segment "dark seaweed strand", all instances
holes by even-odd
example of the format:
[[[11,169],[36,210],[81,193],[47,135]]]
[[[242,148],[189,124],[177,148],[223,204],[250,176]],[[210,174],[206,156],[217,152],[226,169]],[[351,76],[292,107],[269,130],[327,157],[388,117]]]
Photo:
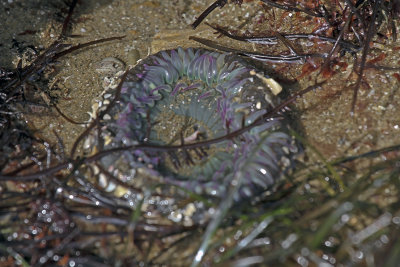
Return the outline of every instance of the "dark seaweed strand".
[[[279,40],[289,49],[292,55],[298,55],[300,54],[294,46],[290,43],[288,39],[281,35],[280,33],[276,32],[275,34],[278,39]]]
[[[235,40],[244,41],[257,44],[276,44],[278,40],[278,36],[249,37],[231,34],[230,32],[218,26],[205,23],[206,24],[220,33],[227,37]],[[316,38],[327,42],[334,43],[338,41],[338,38],[334,38],[311,33],[287,34],[280,33],[281,36],[289,40],[304,39],[311,39]],[[360,51],[361,47],[350,42],[343,40],[340,37],[339,42],[340,46],[350,52],[355,52]]]
[[[389,6],[389,10],[390,18],[389,16],[391,26],[393,41],[394,42],[398,41],[397,40],[397,33],[395,20],[396,16],[399,16],[400,14],[400,1],[398,0],[395,0],[391,1]]]
[[[370,43],[375,33],[376,28],[375,26],[375,22],[378,15],[378,9],[381,4],[381,0],[376,0],[373,11],[372,16],[372,18],[370,22],[365,40],[363,46],[364,44],[361,60],[358,71],[358,77],[353,90],[353,97],[350,114],[354,116],[355,107],[357,99],[358,91],[361,84],[361,82],[365,68],[366,60],[369,50]]]
[[[271,6],[285,10],[289,11],[298,12],[302,12],[307,14],[311,16],[318,17],[326,17],[320,12],[313,12],[309,10],[297,8],[292,6],[283,5],[273,2],[269,0],[260,0],[264,3]]]
[[[59,151],[58,156],[60,157],[60,161],[63,162],[65,159],[65,147],[61,138],[57,132],[53,129],[52,131],[55,136],[57,140],[57,143]]]
[[[201,14],[192,24],[192,28],[195,29],[200,25],[200,24],[212,11],[218,7],[222,8],[227,2],[227,0],[217,0],[212,4],[205,10],[201,13]]]
[[[323,72],[325,68],[327,68],[330,62],[330,60],[332,56],[335,52],[338,46],[338,45],[342,39],[346,30],[348,27],[353,16],[353,13],[351,13],[346,21],[345,25],[344,25],[339,34],[336,40],[336,41],[330,51],[325,61],[321,67],[320,72],[321,73]]]
[[[340,159],[336,160],[331,163],[333,165],[338,165],[352,161],[362,158],[371,158],[376,157],[384,153],[386,153],[394,151],[399,151],[400,149],[400,144],[398,145],[397,145],[386,147],[380,149],[374,150],[361,154]]]
[[[263,2],[268,5],[282,9],[289,11],[298,12],[302,12],[315,17],[325,17],[325,15],[320,12],[314,12],[304,9],[302,9],[290,6],[281,5],[271,1],[267,0],[260,0]],[[213,11],[218,7],[222,8],[227,2],[227,0],[217,0],[206,9],[201,14],[192,24],[193,29],[196,29],[205,18]],[[243,0],[234,0],[235,4],[241,4]]]
[[[345,1],[347,5],[356,16],[357,18],[360,22],[362,30],[365,32],[366,27],[366,23],[364,18],[361,15],[359,11],[353,4],[351,1],[352,0],[345,0]]]
[[[73,0],[69,8],[69,10],[68,14],[63,23],[62,29],[60,34],[58,40],[60,40],[66,37],[66,33],[74,10],[78,1],[79,0]]]
[[[61,57],[71,53],[77,50],[87,47],[92,46],[96,44],[102,43],[115,40],[120,40],[124,38],[126,36],[124,35],[122,36],[116,36],[107,38],[103,38],[91,41],[73,46],[72,46],[67,49],[60,52],[57,52],[52,59],[53,60],[55,60]]]
[[[202,44],[215,49],[226,52],[230,52],[235,53],[242,56],[246,56],[257,60],[266,62],[283,63],[304,63],[305,60],[309,58],[325,58],[328,54],[321,54],[317,53],[309,54],[284,55],[272,55],[262,54],[235,49],[223,46],[217,43],[210,40],[194,36],[190,36],[189,39],[196,41]]]
[[[9,176],[11,177],[15,175],[36,165],[37,164],[33,161],[31,162],[26,164],[10,172],[4,174],[5,176]],[[37,158],[39,159],[37,160],[41,161],[45,159],[46,157],[46,155],[43,155]]]
[[[67,121],[73,124],[81,125],[85,125],[88,123],[84,122],[78,122],[74,121],[74,120],[63,113],[54,102],[52,105],[54,107],[61,117],[62,117]]]
[[[379,65],[369,64],[365,64],[365,67],[368,68],[372,68],[380,70],[399,71],[400,69],[400,67],[385,66]]]

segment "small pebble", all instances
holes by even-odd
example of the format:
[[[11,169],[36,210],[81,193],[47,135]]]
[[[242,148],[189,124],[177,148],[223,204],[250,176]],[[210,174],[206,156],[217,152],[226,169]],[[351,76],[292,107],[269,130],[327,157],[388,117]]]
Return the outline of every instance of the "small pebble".
[[[129,51],[127,58],[128,61],[126,62],[130,65],[135,66],[137,63],[141,58],[140,53],[138,49],[133,49]]]

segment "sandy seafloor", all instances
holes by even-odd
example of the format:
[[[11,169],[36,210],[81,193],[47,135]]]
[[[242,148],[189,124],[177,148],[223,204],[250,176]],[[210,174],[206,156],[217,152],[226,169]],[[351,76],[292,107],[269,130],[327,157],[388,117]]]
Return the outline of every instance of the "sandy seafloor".
[[[202,25],[195,32],[189,25],[213,0],[201,1],[187,0],[155,1],[135,0],[81,0],[73,16],[71,34],[80,37],[68,38],[65,42],[75,44],[101,38],[126,35],[123,40],[109,42],[84,49],[60,59],[56,66],[56,72],[50,76],[50,82],[59,88],[55,93],[58,97],[57,104],[60,109],[71,118],[80,122],[88,120],[93,101],[102,91],[102,79],[95,69],[98,62],[107,57],[116,57],[130,65],[136,64],[138,51],[142,58],[161,50],[181,47],[200,47],[197,43],[187,40],[191,34],[215,40],[233,47],[242,47],[238,43],[224,38],[216,39],[209,27]],[[355,80],[351,72],[353,61],[351,55],[346,55],[343,61],[349,63],[347,69],[337,69],[338,73],[328,80],[321,90],[310,93],[298,100],[293,107],[293,117],[302,136],[320,152],[328,160],[346,156],[356,155],[381,148],[400,144],[400,80],[396,79],[395,71],[380,71],[369,68],[365,73],[365,78],[359,94],[355,116],[350,116],[352,93],[350,82]],[[62,1],[24,0],[0,1],[0,66],[14,69],[19,58],[13,45],[13,38],[23,45],[33,45],[40,48],[46,48],[57,38],[67,10]],[[47,140],[55,140],[53,130],[57,132],[68,150],[77,136],[83,131],[84,127],[67,122],[54,111],[28,115],[26,119],[32,128],[39,130],[38,134]],[[261,6],[255,1],[249,1],[240,8],[231,4],[222,9],[216,9],[207,21],[239,28],[253,30],[258,27],[267,32],[274,22],[268,21],[254,27],[254,18],[264,12]],[[315,73],[302,78],[297,82],[293,82],[301,73],[302,65],[267,64],[266,68],[278,81],[282,81],[286,92],[291,92],[314,83]],[[386,58],[378,64],[395,67],[400,65],[400,41],[376,40],[369,60],[385,52]],[[303,21],[297,21],[289,16],[275,29],[282,32],[305,31],[312,29],[313,25],[302,28]],[[317,160],[315,154],[306,150],[306,161]],[[381,161],[391,154],[381,154]],[[365,167],[372,162],[366,160]],[[255,47],[262,50],[267,48]]]

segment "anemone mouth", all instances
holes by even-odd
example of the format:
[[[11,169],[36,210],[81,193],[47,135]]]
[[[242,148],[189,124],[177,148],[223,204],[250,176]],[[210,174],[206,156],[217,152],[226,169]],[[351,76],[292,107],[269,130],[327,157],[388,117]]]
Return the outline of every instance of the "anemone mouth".
[[[146,143],[164,146],[186,144],[220,137],[251,123],[272,108],[276,99],[267,91],[263,89],[262,82],[256,81],[256,77],[249,75],[251,69],[224,54],[200,49],[179,49],[164,51],[150,57],[130,73],[122,88],[121,99],[111,112],[115,120],[107,126],[112,135],[110,146],[115,146]],[[131,168],[151,167],[158,175],[175,184],[196,184],[196,189],[203,186],[207,191],[220,192],[234,172],[236,167],[246,155],[253,148],[260,151],[249,165],[253,166],[245,179],[243,193],[250,195],[253,187],[268,188],[281,174],[280,161],[284,152],[283,146],[290,146],[290,137],[281,131],[281,122],[273,121],[244,134],[235,140],[228,140],[188,151],[179,149],[168,154],[152,153],[139,150],[126,154],[124,160]],[[273,144],[275,140],[279,145]]]

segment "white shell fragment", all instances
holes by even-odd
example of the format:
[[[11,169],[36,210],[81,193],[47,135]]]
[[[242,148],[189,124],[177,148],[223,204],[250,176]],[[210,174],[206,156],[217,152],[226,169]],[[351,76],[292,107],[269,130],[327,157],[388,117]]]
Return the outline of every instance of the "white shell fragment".
[[[261,79],[262,82],[270,89],[273,94],[274,95],[278,95],[282,90],[282,86],[273,79],[272,78],[268,78],[261,74],[260,74],[253,70],[251,70],[249,74],[254,75]]]

